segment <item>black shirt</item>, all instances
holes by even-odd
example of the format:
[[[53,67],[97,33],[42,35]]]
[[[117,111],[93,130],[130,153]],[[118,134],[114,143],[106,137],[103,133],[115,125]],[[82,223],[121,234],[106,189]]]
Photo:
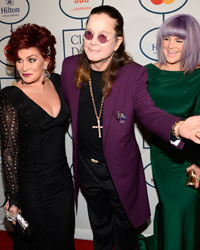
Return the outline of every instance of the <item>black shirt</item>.
[[[104,162],[103,146],[102,142],[103,138],[103,129],[101,129],[101,138],[99,138],[98,133],[98,129],[91,126],[97,126],[97,121],[94,110],[92,102],[91,94],[90,93],[89,84],[81,88],[80,93],[79,103],[78,118],[78,131],[79,149],[85,156],[89,158],[93,158]],[[102,98],[102,91],[101,86],[102,72],[91,70],[90,74],[92,85],[93,93],[98,116],[99,114],[100,106]],[[100,120],[101,127],[103,124],[103,111]]]

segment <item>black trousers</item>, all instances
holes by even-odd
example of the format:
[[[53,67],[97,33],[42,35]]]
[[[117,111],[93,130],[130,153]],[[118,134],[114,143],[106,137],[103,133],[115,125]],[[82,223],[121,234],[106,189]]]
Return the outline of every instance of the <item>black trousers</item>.
[[[86,200],[88,209],[88,213],[91,226],[93,233],[94,250],[113,250],[113,246],[115,250],[137,250],[137,231],[133,227],[130,222],[124,210],[120,201],[117,193],[114,186],[106,164],[104,163],[96,164],[91,162],[91,160],[79,153],[79,159],[78,164],[80,175],[80,181],[81,189],[82,193]]]

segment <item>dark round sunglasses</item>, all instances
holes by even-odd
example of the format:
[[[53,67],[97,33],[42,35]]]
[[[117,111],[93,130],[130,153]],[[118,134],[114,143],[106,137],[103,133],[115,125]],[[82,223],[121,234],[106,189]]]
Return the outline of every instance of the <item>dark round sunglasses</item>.
[[[99,42],[103,44],[111,40],[112,39],[114,38],[108,39],[107,38],[104,34],[99,34],[97,38]],[[87,40],[92,40],[94,38],[94,34],[90,31],[85,31],[85,34],[84,35]]]

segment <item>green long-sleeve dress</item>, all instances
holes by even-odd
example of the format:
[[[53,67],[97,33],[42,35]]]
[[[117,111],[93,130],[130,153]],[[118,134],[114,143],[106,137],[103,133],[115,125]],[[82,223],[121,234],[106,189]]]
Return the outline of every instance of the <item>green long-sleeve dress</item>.
[[[200,198],[197,190],[191,188],[185,185],[186,179],[186,168],[194,162],[199,164],[200,154],[200,146],[187,143],[183,150],[177,149],[171,145],[154,136],[151,145],[151,159],[153,175],[154,180],[158,194],[159,202],[156,208],[154,223],[154,233],[149,246],[149,250],[200,250]],[[171,114],[181,117],[186,118],[193,115],[200,115],[200,68],[195,70],[193,73],[184,75],[184,71],[171,71],[161,70],[152,64],[148,64],[146,68],[148,72],[148,89],[155,105]]]

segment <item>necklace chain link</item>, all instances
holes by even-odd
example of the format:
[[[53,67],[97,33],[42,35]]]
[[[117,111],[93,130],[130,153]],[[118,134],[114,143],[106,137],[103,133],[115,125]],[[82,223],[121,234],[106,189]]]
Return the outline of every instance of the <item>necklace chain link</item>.
[[[92,128],[97,128],[99,133],[99,138],[101,138],[101,133],[100,128],[103,128],[103,126],[100,126],[100,121],[103,109],[103,106],[105,97],[106,96],[102,95],[102,98],[100,106],[99,115],[98,115],[95,103],[93,92],[92,87],[92,82],[90,77],[89,80],[89,85],[90,93],[92,101],[94,111],[97,121],[98,126],[92,126]]]

